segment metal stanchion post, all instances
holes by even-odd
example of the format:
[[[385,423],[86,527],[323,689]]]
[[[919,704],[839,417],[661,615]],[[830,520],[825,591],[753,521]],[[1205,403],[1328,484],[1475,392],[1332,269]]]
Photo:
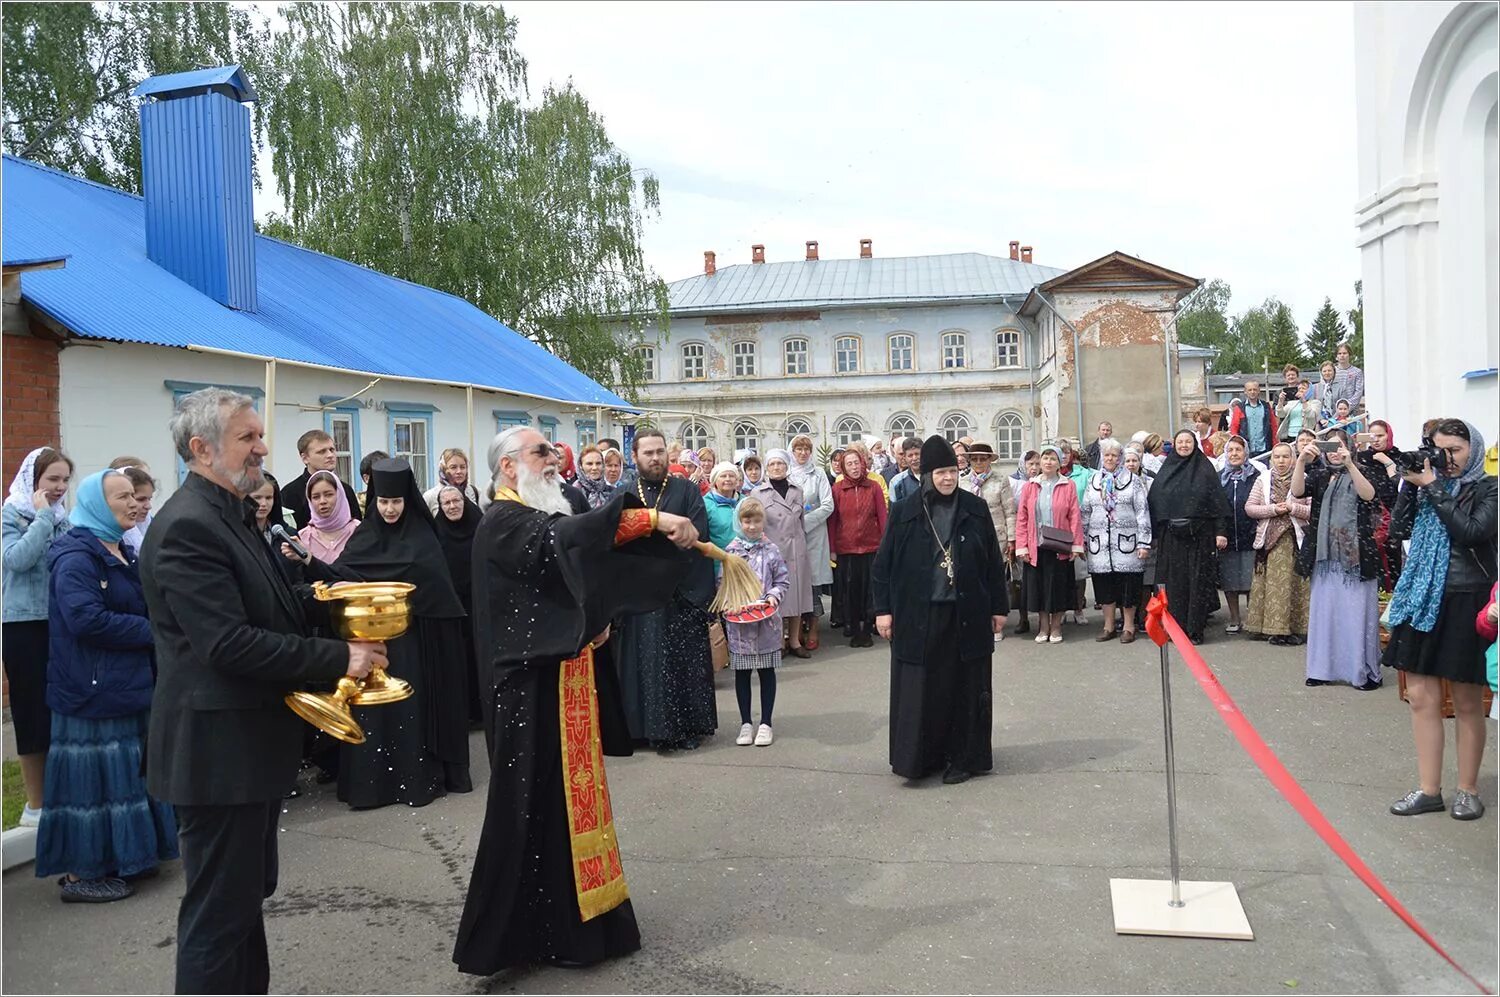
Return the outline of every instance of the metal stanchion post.
[[[1160,660],[1163,704],[1165,756],[1169,834],[1171,886],[1170,907],[1179,908],[1185,906],[1181,896],[1179,850],[1178,843],[1175,774],[1175,760],[1170,683],[1170,669],[1166,644],[1160,647]]]

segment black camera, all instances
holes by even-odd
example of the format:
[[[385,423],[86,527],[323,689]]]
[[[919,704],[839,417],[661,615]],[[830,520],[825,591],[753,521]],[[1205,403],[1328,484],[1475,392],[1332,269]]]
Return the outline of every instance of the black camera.
[[[1431,471],[1436,475],[1441,476],[1447,466],[1448,452],[1435,446],[1430,438],[1423,438],[1420,448],[1403,452],[1393,447],[1386,452],[1400,472],[1418,474],[1424,470],[1424,463],[1430,462]]]

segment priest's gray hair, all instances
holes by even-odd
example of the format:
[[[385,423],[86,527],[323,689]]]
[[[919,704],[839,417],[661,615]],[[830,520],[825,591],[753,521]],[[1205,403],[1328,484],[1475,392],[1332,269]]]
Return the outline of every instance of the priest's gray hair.
[[[505,456],[515,456],[523,449],[519,439],[527,432],[532,431],[530,426],[514,426],[506,429],[495,436],[488,448],[487,459],[491,474],[492,490],[500,485],[499,474],[500,459]]]
[[[210,443],[215,450],[222,449],[224,434],[229,420],[243,409],[254,406],[254,399],[244,394],[217,387],[202,388],[183,397],[179,403],[169,424],[175,450],[184,463],[192,464],[195,460],[190,441],[195,437]]]

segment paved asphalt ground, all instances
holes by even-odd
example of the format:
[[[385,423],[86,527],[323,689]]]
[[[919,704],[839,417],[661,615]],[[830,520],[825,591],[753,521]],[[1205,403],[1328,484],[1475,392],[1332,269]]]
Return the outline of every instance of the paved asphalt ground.
[[[422,808],[352,813],[310,781],[283,818],[280,891],[267,904],[275,992],[972,992],[1470,992],[1466,984],[1363,887],[1280,799],[1237,746],[1179,662],[1174,668],[1184,878],[1234,881],[1257,937],[1252,943],[1115,936],[1111,927],[1110,877],[1164,878],[1167,855],[1157,649],[1150,643],[1095,645],[1093,627],[1071,626],[1061,647],[1008,638],[995,658],[996,772],[960,786],[905,783],[887,769],[888,654],[829,645],[811,660],[783,666],[774,746],[736,748],[737,717],[728,674],[719,676],[720,734],[696,752],[608,762],[623,857],[645,944],[636,956],[589,970],[526,969],[483,980],[457,974],[449,958],[485,803],[483,790]],[[1335,825],[1441,944],[1491,988],[1496,986],[1496,774],[1492,727],[1480,788],[1492,812],[1481,822],[1457,823],[1444,814],[1399,819],[1385,809],[1415,781],[1408,718],[1393,683],[1374,693],[1304,686],[1300,651],[1217,636],[1203,650],[1230,693]],[[35,880],[29,867],[4,875],[3,989],[9,993],[170,992],[180,871],[175,862],[129,901],[101,907],[61,905],[54,883]],[[480,736],[473,736],[476,783],[485,773]],[[1446,790],[1453,784],[1450,723]]]

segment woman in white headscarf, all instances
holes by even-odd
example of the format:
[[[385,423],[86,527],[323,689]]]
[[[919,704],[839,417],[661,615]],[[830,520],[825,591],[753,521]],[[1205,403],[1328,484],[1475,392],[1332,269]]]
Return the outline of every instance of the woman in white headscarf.
[[[830,591],[833,581],[833,575],[827,522],[834,510],[832,482],[815,461],[813,443],[808,435],[797,435],[791,442],[792,461],[787,477],[802,490],[804,505],[804,525],[808,556],[811,611],[803,615],[801,644],[812,650],[819,646],[818,619],[823,613],[822,595]]]

